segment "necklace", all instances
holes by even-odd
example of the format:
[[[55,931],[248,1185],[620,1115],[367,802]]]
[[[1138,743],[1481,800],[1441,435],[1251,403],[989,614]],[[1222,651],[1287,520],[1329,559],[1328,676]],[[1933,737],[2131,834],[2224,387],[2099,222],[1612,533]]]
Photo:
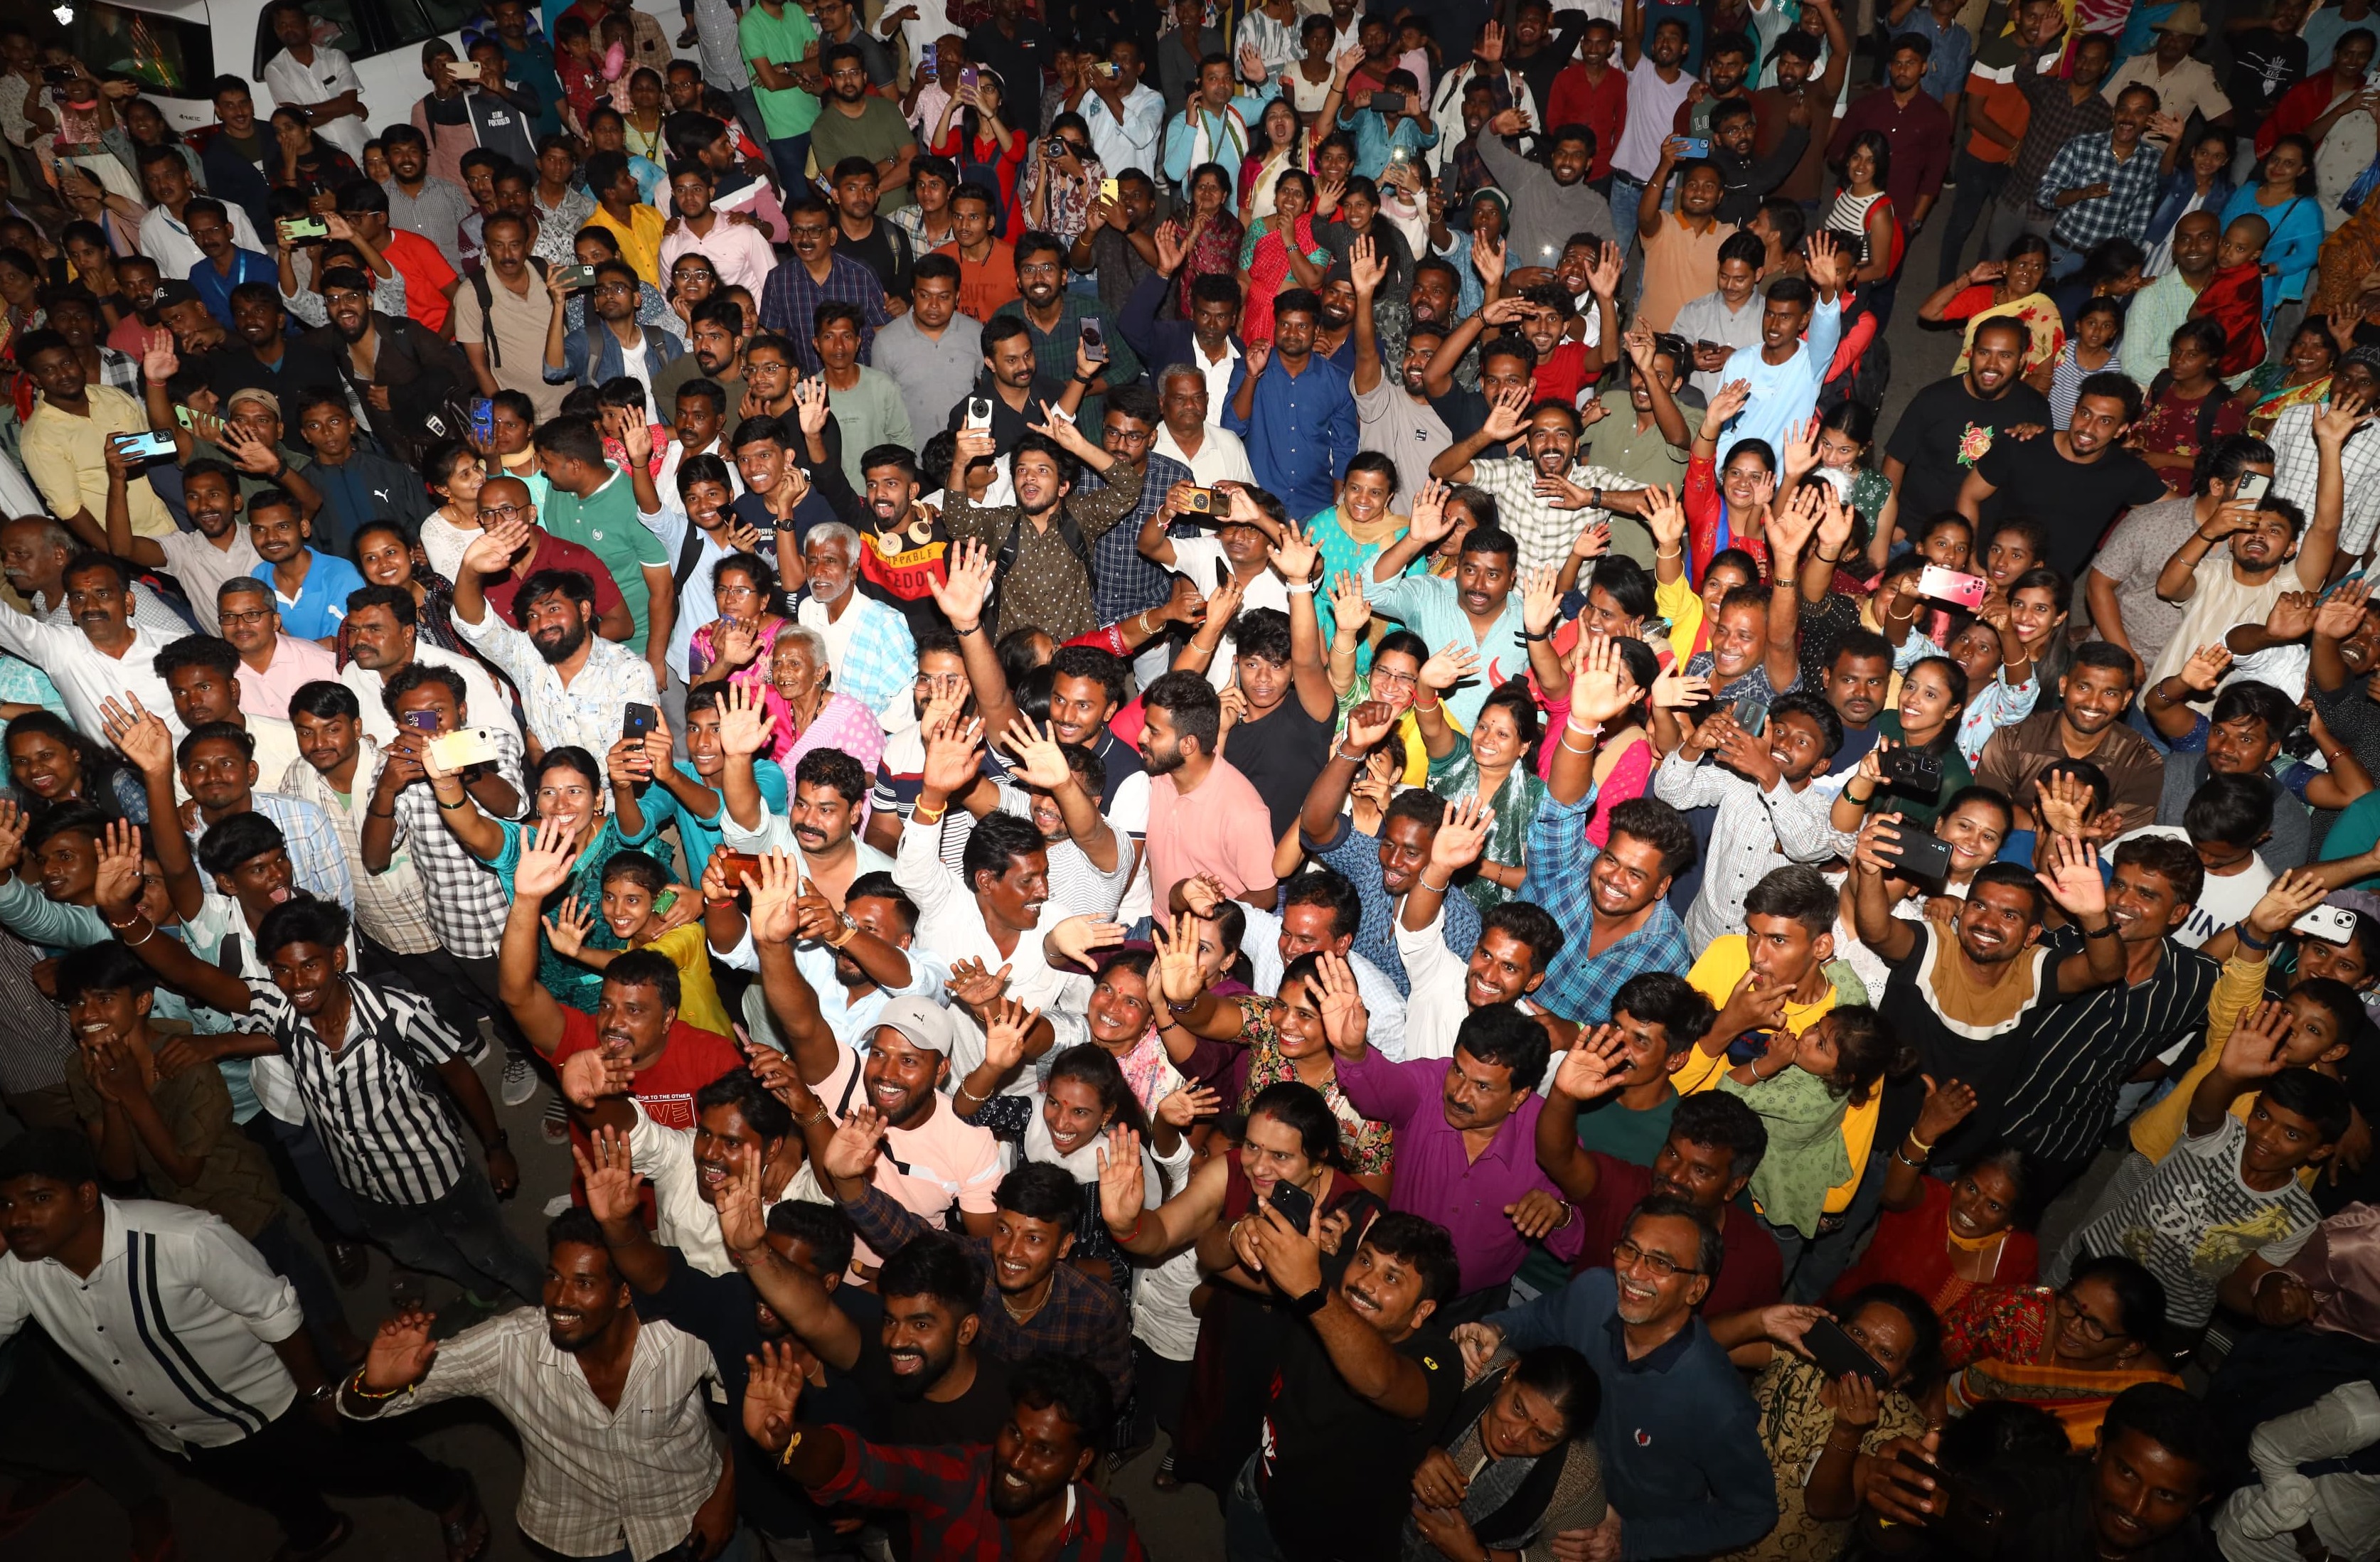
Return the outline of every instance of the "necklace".
[[[1026,1310],[1020,1313],[1006,1292],[1002,1292],[1002,1303],[1011,1320],[1021,1326],[1030,1322],[1047,1304],[1054,1290],[1054,1274],[1045,1278],[1041,1300]]]

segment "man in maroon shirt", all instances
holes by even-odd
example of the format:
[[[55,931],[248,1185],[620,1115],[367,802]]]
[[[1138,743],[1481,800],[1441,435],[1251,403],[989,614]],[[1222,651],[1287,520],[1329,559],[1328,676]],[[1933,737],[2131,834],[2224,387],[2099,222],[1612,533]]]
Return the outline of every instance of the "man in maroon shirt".
[[[1864,130],[1876,130],[1885,136],[1893,151],[1886,187],[1895,213],[1912,239],[1939,196],[1948,165],[1951,130],[1949,114],[1921,85],[1930,59],[1930,42],[1921,35],[1910,33],[1895,39],[1887,67],[1887,82],[1856,100],[1839,121],[1828,148],[1828,161],[1840,164],[1848,157],[1852,140]]]
[[[1799,164],[1772,193],[1801,202],[1806,208],[1820,200],[1826,178],[1826,152],[1835,103],[1852,50],[1842,24],[1831,8],[1815,6],[1804,7],[1804,18],[1816,14],[1824,24],[1828,62],[1824,72],[1813,78],[1821,41],[1800,27],[1779,39],[1775,51],[1778,83],[1752,93],[1757,126],[1756,155],[1766,159],[1785,137],[1789,124],[1803,125],[1811,139]]]
[[[634,632],[633,620],[606,565],[589,548],[552,536],[537,524],[537,511],[526,483],[516,477],[491,478],[480,491],[479,513],[484,528],[516,518],[528,524],[534,545],[516,555],[506,575],[483,581],[484,595],[491,605],[506,622],[515,622],[514,601],[522,585],[533,575],[547,570],[571,570],[585,574],[594,586],[598,633],[607,639],[626,640]]]
[[[1668,1139],[1648,1169],[1581,1146],[1575,1127],[1579,1106],[1620,1088],[1626,1071],[1622,1039],[1616,1027],[1606,1025],[1565,1054],[1535,1129],[1538,1164],[1572,1204],[1582,1230],[1574,1271],[1610,1265],[1612,1246],[1622,1236],[1630,1212],[1650,1193],[1677,1196],[1700,1207],[1720,1227],[1725,1256],[1702,1304],[1705,1316],[1718,1317],[1774,1304],[1782,1295],[1782,1262],[1775,1241],[1754,1217],[1734,1204],[1767,1152],[1767,1134],[1758,1116],[1739,1098],[1711,1090],[1679,1100]]]

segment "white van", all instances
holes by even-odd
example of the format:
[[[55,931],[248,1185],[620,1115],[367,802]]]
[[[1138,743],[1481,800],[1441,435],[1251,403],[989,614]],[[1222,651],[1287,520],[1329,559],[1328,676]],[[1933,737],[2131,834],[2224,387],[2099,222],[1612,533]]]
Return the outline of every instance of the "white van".
[[[210,87],[215,77],[228,73],[249,79],[261,119],[276,105],[262,82],[265,63],[281,50],[264,20],[270,0],[117,0],[94,11],[134,11],[148,36],[140,54],[154,66],[140,74],[150,80],[143,92],[177,129],[189,130],[213,122]],[[428,39],[443,36],[460,48],[460,26],[480,8],[478,0],[302,0],[306,12],[340,29],[327,42],[347,54],[360,81],[369,121],[376,129],[408,119],[412,105],[428,89],[420,66],[420,47]],[[81,38],[82,29],[70,27],[70,37]]]

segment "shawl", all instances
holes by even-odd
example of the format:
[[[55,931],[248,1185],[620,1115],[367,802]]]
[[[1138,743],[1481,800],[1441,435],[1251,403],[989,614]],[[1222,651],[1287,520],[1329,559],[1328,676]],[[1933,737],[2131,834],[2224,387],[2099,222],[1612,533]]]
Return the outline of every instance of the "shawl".
[[[2226,379],[2251,370],[2263,361],[2266,349],[2262,269],[2254,262],[2216,270],[2193,302],[2189,317],[2212,319],[2225,329],[2228,347],[2218,365],[2218,373]]]

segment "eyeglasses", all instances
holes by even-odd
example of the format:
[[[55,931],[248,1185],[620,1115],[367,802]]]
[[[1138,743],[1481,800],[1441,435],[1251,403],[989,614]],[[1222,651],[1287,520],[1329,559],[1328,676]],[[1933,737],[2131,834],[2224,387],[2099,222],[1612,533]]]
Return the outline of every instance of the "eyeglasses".
[[[1701,1274],[1701,1270],[1680,1265],[1664,1254],[1641,1248],[1632,1241],[1623,1238],[1613,1244],[1612,1253],[1615,1267],[1636,1267],[1640,1265],[1658,1278],[1664,1280],[1680,1276],[1695,1276]]]
[[[1370,674],[1370,682],[1376,690],[1383,686],[1415,688],[1419,687],[1417,675],[1384,672],[1376,668]]]
[[[275,610],[268,609],[243,611],[219,611],[219,622],[225,625],[251,626],[260,625],[274,614]]]
[[[533,504],[508,503],[498,505],[483,504],[480,506],[480,514],[495,516],[501,519],[519,515],[534,516],[536,512]]]
[[[2108,1339],[2125,1338],[2125,1331],[2119,1328],[2110,1328],[2088,1313],[2070,1291],[2059,1291],[2055,1298],[2056,1306],[2061,1316],[2072,1321],[2080,1333],[2094,1343],[2103,1343]]]

